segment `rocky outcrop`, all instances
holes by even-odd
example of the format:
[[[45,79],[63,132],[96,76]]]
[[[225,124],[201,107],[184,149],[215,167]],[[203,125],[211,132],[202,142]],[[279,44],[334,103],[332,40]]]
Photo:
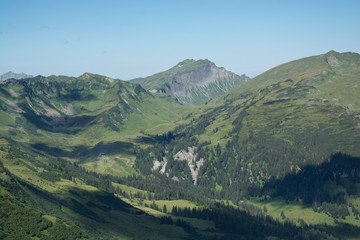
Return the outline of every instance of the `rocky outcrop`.
[[[195,185],[196,185],[198,177],[199,172],[204,163],[204,159],[203,158],[197,159],[197,152],[196,154],[197,149],[194,145],[193,147],[188,147],[188,149],[186,150],[182,150],[175,154],[173,158],[174,161],[186,161],[190,171],[192,180],[194,184]],[[158,172],[163,175],[166,175],[167,177],[171,176],[171,169],[167,169],[168,160],[164,157],[161,161],[157,160],[154,161],[153,166],[151,169],[154,172]],[[175,181],[180,181],[180,179],[184,180],[184,178],[180,176],[174,176],[171,178]]]
[[[332,66],[337,67],[340,65],[340,61],[333,55],[331,55],[327,57],[325,61],[326,61],[326,63]]]
[[[196,162],[197,154],[195,153],[197,149],[196,147],[188,147],[188,149],[179,151],[174,157],[174,160],[179,161],[187,161],[188,166],[190,170],[194,185],[196,185],[197,180],[199,171],[201,167],[204,163],[204,159],[202,158],[201,158],[197,161]]]

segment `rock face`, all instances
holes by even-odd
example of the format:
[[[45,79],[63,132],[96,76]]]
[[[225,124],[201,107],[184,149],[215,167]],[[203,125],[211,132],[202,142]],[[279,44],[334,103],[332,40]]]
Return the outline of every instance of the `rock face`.
[[[151,93],[161,92],[162,93],[166,93],[177,98],[180,103],[187,105],[200,105],[205,103],[214,98],[218,97],[231,89],[238,84],[249,79],[247,76],[243,75],[240,76],[228,71],[224,68],[218,67],[212,62],[208,60],[186,60],[181,62],[169,70],[146,78],[137,79],[131,80],[140,84]]]
[[[164,86],[161,90],[174,96],[182,103],[188,105],[196,105],[203,104],[207,102],[212,99],[217,97],[228,91],[236,85],[243,81],[248,79],[245,75],[239,76],[233,73],[228,71],[224,68],[218,68],[214,63],[210,62],[202,67],[193,71],[180,74],[174,77],[173,81],[170,82]]]
[[[204,163],[204,159],[202,158],[201,158],[197,161],[196,162],[197,153],[195,153],[197,149],[197,148],[193,146],[194,147],[188,147],[188,149],[187,150],[183,150],[179,152],[175,155],[175,160],[178,161],[187,161],[188,166],[191,173],[192,179],[194,183],[195,186],[197,181],[199,171],[201,167]]]
[[[10,71],[0,76],[0,81],[4,81],[8,79],[18,79],[29,78],[33,77],[33,76],[22,73],[14,73]]]
[[[186,162],[190,172],[193,183],[196,185],[200,169],[204,164],[204,159],[202,158],[197,159],[198,154],[196,153],[197,149],[197,147],[193,146],[178,152],[175,154],[173,160],[176,161],[180,161],[180,162],[184,161]],[[171,174],[171,169],[167,169],[168,160],[164,157],[163,157],[162,161],[155,160],[151,169],[153,172],[157,171],[161,174],[163,175],[165,174],[168,178]],[[181,179],[185,179],[180,176],[175,175],[171,178],[175,181],[179,181]]]
[[[332,65],[330,66],[334,66],[336,67],[340,65],[340,62],[335,56],[331,55],[327,57],[325,61],[327,62],[325,63]]]

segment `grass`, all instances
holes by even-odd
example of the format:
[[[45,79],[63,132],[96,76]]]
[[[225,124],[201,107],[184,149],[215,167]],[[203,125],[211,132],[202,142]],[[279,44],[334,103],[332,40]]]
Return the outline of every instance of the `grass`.
[[[189,234],[185,232],[182,228],[174,225],[161,225],[159,220],[153,216],[147,215],[143,212],[119,200],[112,195],[101,191],[95,187],[87,185],[79,179],[76,178],[71,181],[64,179],[54,182],[50,182],[40,177],[39,172],[44,171],[35,164],[28,160],[29,155],[23,155],[24,157],[17,157],[16,161],[7,157],[7,152],[10,146],[6,140],[0,138],[0,157],[4,167],[19,178],[38,189],[35,192],[32,188],[20,186],[30,197],[29,201],[34,203],[36,207],[41,208],[44,213],[43,217],[51,222],[56,223],[58,217],[70,219],[79,223],[94,238],[139,239],[179,239],[190,238]],[[127,191],[141,191],[122,185],[119,186],[122,188],[127,188]],[[48,158],[38,157],[40,162],[46,162]],[[6,192],[6,190],[0,188],[0,192]]]
[[[145,212],[153,216],[157,217],[170,216],[176,221],[178,219],[184,220],[188,222],[193,226],[197,228],[203,232],[209,228],[214,228],[214,222],[198,219],[178,217],[171,216],[172,207],[183,208],[191,208],[189,209],[198,208],[204,208],[193,202],[186,200],[142,200],[135,198],[126,198],[119,196],[122,199],[133,206],[144,211]],[[130,195],[130,194],[134,195],[139,192],[145,196],[152,195],[152,193],[147,191],[141,190],[121,184],[112,183],[115,188],[118,187],[127,194]],[[150,206],[154,203],[159,207],[159,211],[145,206]],[[162,212],[165,204],[168,213]]]
[[[118,80],[109,81],[106,77],[92,74],[85,74],[77,78],[65,78],[52,76],[48,78],[37,77],[31,80],[31,87],[38,90],[45,91],[46,94],[35,91],[31,104],[24,100],[25,93],[22,84],[2,85],[4,97],[0,93],[0,99],[7,100],[6,94],[11,97],[10,90],[17,94],[19,98],[12,97],[20,103],[27,105],[38,114],[47,114],[39,102],[43,102],[55,111],[60,113],[70,103],[75,112],[68,118],[79,119],[74,122],[68,121],[69,126],[60,127],[66,132],[55,130],[51,127],[37,127],[31,124],[19,114],[9,114],[0,110],[0,136],[6,137],[25,144],[34,143],[45,144],[50,148],[57,148],[69,152],[74,152],[69,160],[73,162],[78,162],[91,171],[122,176],[136,173],[132,167],[135,159],[134,149],[130,148],[118,153],[101,158],[96,155],[89,155],[89,152],[82,152],[77,155],[74,149],[83,148],[91,150],[100,143],[105,144],[115,142],[125,142],[144,148],[148,144],[137,142],[138,138],[144,136],[141,132],[155,135],[164,133],[173,129],[180,121],[184,123],[183,116],[189,114],[192,109],[178,104],[171,98],[165,97],[155,97],[145,92],[137,92],[136,85]],[[26,113],[36,119],[35,123],[40,126],[45,124],[39,120],[35,113]],[[114,125],[120,130],[116,131],[105,125],[109,123]],[[15,126],[15,117],[19,123],[17,128],[12,129],[8,126]],[[43,82],[51,81],[47,88],[44,88]],[[92,117],[94,121],[86,122],[86,118]],[[65,131],[70,129],[76,132],[70,134]],[[45,154],[52,155],[53,152],[49,151]],[[48,88],[55,88],[51,92]],[[59,87],[53,84],[62,84]],[[8,110],[12,109],[8,105]]]
[[[44,218],[52,222],[53,223],[55,223],[57,218],[55,216],[47,215],[43,215]]]
[[[115,157],[111,156],[103,156],[101,157],[97,157],[96,159],[95,157],[93,161],[87,161],[86,163],[82,164],[84,167],[90,171],[92,171],[104,174],[108,174],[116,176],[126,176],[136,174],[136,172],[134,168],[132,168],[135,159],[134,156],[128,156],[127,158],[116,156]]]
[[[220,98],[211,102],[212,106],[198,115],[207,115],[210,124],[205,128],[205,132],[197,135],[200,143],[211,141],[211,144],[207,147],[215,149],[219,142],[223,151],[235,136],[239,137],[238,145],[234,145],[235,149],[240,149],[240,166],[256,175],[267,176],[263,180],[273,176],[280,177],[289,172],[292,167],[302,167],[308,164],[320,164],[328,158],[332,153],[341,152],[360,157],[360,137],[360,130],[358,121],[359,109],[357,105],[360,88],[359,75],[359,63],[353,63],[359,59],[359,55],[348,57],[346,53],[342,54],[331,52],[327,54],[302,59],[278,66],[257,77],[235,87],[231,91]],[[333,53],[343,64],[336,67],[327,64],[326,60]],[[247,113],[240,121],[236,122],[241,112]],[[192,126],[199,123],[195,117]],[[267,164],[271,160],[276,164]],[[280,163],[277,167],[276,163]]]
[[[163,206],[166,205],[167,211],[170,212],[171,212],[172,208],[176,206],[178,208],[184,208],[186,207],[191,209],[196,208],[197,208],[201,207],[196,204],[187,200],[156,200],[153,202],[158,205],[160,209],[163,209]],[[146,202],[149,206],[153,201],[145,200],[147,201],[144,201],[144,205]]]
[[[120,189],[126,193],[130,195],[130,194],[134,194],[133,195],[137,193],[145,194],[146,195],[150,193],[147,191],[142,190],[135,188],[125,185],[116,183],[112,183],[112,184],[115,188],[119,187],[119,189]]]
[[[324,213],[314,212],[311,205],[304,205],[298,202],[291,202],[287,203],[284,199],[280,198],[276,198],[264,201],[258,198],[253,198],[248,202],[262,209],[267,208],[267,214],[278,220],[282,222],[286,219],[281,218],[281,212],[283,212],[287,220],[291,220],[298,224],[298,219],[303,219],[307,225],[320,225],[325,223],[328,225],[335,225],[334,219],[330,217]]]
[[[351,210],[349,209],[350,214],[351,212],[350,216],[346,217],[346,223],[348,223],[352,225],[360,227],[360,221],[357,219],[356,218]],[[358,210],[360,210],[360,201],[359,197],[350,197],[346,200],[351,203],[352,203],[354,207]]]
[[[178,217],[171,215],[171,211],[173,207],[182,208],[191,208],[189,209],[197,208],[201,208],[204,206],[200,206],[193,202],[186,200],[142,200],[135,198],[126,198],[120,196],[119,197],[126,202],[150,215],[156,217],[160,217],[171,216],[171,217],[175,223],[179,219],[187,222],[192,226],[196,228],[198,232],[205,236],[213,236],[217,233],[209,233],[207,229],[214,229],[215,227],[214,223],[210,221],[192,218]],[[133,195],[137,193],[143,193],[146,197],[149,193],[151,195],[152,193],[124,185],[120,184],[113,183],[113,187],[119,187],[123,191],[130,195],[131,194]],[[156,210],[146,206],[151,206],[154,202],[158,206],[159,210]],[[167,211],[166,214],[162,211],[165,204]]]
[[[196,124],[196,119],[202,114],[209,113],[210,125],[198,137],[200,142],[210,141],[214,148],[219,142],[223,149],[234,134],[239,134],[239,147],[246,142],[246,151],[255,151],[257,144],[262,141],[268,151],[279,152],[285,148],[307,149],[303,152],[315,153],[319,150],[328,154],[334,151],[340,151],[360,156],[359,126],[357,117],[359,110],[359,67],[351,65],[334,68],[324,62],[326,55],[321,55],[284,64],[234,88],[229,94],[210,103],[212,105],[193,108],[178,105],[173,100],[144,93],[136,94],[134,85],[118,81],[111,83],[107,79],[95,77],[89,82],[84,81],[85,75],[78,79],[72,79],[70,85],[61,90],[63,95],[70,94],[72,90],[80,86],[84,89],[81,96],[84,100],[79,99],[72,101],[75,112],[73,118],[83,120],[68,127],[77,131],[70,133],[58,131],[51,128],[38,128],[28,123],[26,119],[19,114],[0,111],[0,136],[12,139],[28,147],[30,143],[44,143],[51,150],[56,148],[74,154],[67,158],[74,162],[78,162],[88,170],[120,176],[137,173],[132,167],[135,160],[134,149],[136,145],[141,148],[148,147],[147,143],[138,142],[137,138],[149,134],[161,134],[173,129],[180,124]],[[189,236],[181,229],[173,226],[166,233],[156,219],[145,215],[135,216],[125,211],[113,209],[106,211],[96,197],[102,194],[98,189],[87,185],[78,179],[71,181],[62,179],[57,182],[49,182],[38,175],[45,170],[34,162],[48,163],[47,157],[8,159],[5,151],[0,151],[0,155],[5,167],[18,177],[63,201],[75,200],[86,207],[89,202],[96,204],[90,210],[119,229],[99,224],[93,219],[79,215],[71,205],[61,206],[60,214],[94,227],[98,232],[125,238],[132,236],[143,238],[150,236],[148,230],[154,238],[163,239],[176,236],[185,238]],[[298,223],[298,219],[303,219],[307,224],[336,226],[334,219],[324,213],[312,211],[311,206],[296,202],[286,203],[281,197],[264,201],[254,198],[248,202],[261,208],[266,207],[268,214],[282,221],[282,211],[286,218]],[[45,109],[40,108],[40,102],[44,101],[49,106],[56,106],[57,110],[65,107],[65,99],[53,97],[47,98],[44,93],[34,96],[33,109],[46,114]],[[167,214],[143,206],[153,204],[151,200],[142,201],[133,198],[124,200],[151,215],[159,217]],[[181,200],[171,201],[155,200],[161,210],[165,204],[169,212],[173,206],[194,208],[199,206],[192,202]],[[307,164],[307,155],[298,161],[286,153],[281,155],[286,161],[285,172],[294,166]],[[99,158],[97,151],[100,142],[104,147],[113,146],[113,153]],[[241,123],[241,128],[235,133],[230,132],[235,126],[234,122],[244,109],[247,113]],[[129,194],[141,193],[148,194],[148,192],[118,184],[113,184]],[[186,219],[203,230],[213,224],[206,221]],[[244,154],[243,162],[245,167],[259,160],[254,156]],[[359,222],[352,214],[339,222],[359,226]],[[330,194],[335,195],[344,190],[329,183]],[[20,95],[24,93],[22,87],[16,86],[11,89]],[[360,205],[359,199],[349,198],[358,209]],[[87,122],[82,118],[74,118],[84,116],[94,117],[93,121]],[[335,55],[342,61],[347,62],[347,55]],[[0,145],[8,148],[8,142],[0,138]],[[129,145],[110,145],[119,141]],[[118,132],[105,124],[113,125],[119,129]],[[130,212],[137,212],[135,208],[127,207]],[[177,74],[180,69],[175,68],[171,74]],[[221,191],[221,185],[216,184],[216,189]],[[260,156],[265,166],[267,161]],[[1,95],[0,100],[8,99]],[[78,194],[86,192],[86,196]],[[318,162],[324,159],[316,158]],[[47,206],[54,206],[47,202]]]
[[[330,216],[323,212],[314,212],[311,205],[302,203],[298,201],[287,202],[279,197],[266,200],[262,198],[253,198],[247,202],[262,209],[266,208],[267,210],[266,214],[267,214],[282,222],[286,219],[281,218],[281,213],[283,212],[287,220],[290,220],[298,224],[299,224],[298,219],[302,219],[306,224],[311,225],[321,225],[336,226],[337,224],[334,219]],[[344,219],[337,219],[338,222],[348,224],[355,226],[360,227],[360,222],[355,217],[353,213],[349,207],[350,216],[348,216]],[[348,202],[352,203],[359,211],[360,208],[360,201],[357,197],[351,196],[347,196],[346,198]]]
[[[129,199],[125,199],[135,207],[143,208],[144,204],[149,206],[153,203],[155,203],[161,209],[163,209],[164,205],[166,205],[167,211],[171,212],[172,208],[175,206],[179,208],[183,208],[187,207],[193,209],[191,208],[195,208],[202,207],[197,205],[197,204],[187,200],[141,200],[136,198],[133,198]],[[113,183],[114,188],[118,188],[124,192],[129,195],[134,195],[138,193],[140,193],[144,195],[144,196],[153,195],[153,193],[125,185],[121,184]],[[122,199],[124,199],[123,196]]]

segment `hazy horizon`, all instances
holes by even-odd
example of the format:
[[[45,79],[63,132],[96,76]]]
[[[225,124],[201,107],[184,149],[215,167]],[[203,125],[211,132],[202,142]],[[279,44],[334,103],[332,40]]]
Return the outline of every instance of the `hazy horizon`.
[[[360,1],[303,1],[299,2],[289,1],[194,1],[130,1],[11,1],[0,1],[0,75],[9,71],[19,73],[23,72],[32,75],[59,75],[78,76],[86,72],[90,72],[124,80],[148,76],[168,69],[185,59],[208,59],[217,65],[237,74],[245,74],[252,77],[280,64],[300,58],[326,53],[331,50],[342,52],[360,52],[360,34],[357,30],[360,17],[357,12],[360,7]]]

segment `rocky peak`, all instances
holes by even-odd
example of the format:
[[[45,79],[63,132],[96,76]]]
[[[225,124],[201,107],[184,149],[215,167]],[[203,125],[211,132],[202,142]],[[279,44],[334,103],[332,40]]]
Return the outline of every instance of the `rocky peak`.
[[[144,78],[134,79],[132,82],[141,84],[145,89],[152,93],[166,93],[175,97],[176,97],[179,102],[186,105],[197,105],[204,104],[210,100],[223,94],[241,82],[248,80],[249,79],[246,75],[239,76],[221,67],[218,67],[212,62],[207,59],[193,60],[195,59],[187,59],[180,62],[169,70]]]
[[[192,88],[196,86],[202,86],[206,85],[210,83],[213,83],[221,79],[226,79],[235,78],[235,74],[226,70],[225,68],[221,68],[217,67],[214,63],[207,60],[205,64],[201,67],[197,68],[192,71],[182,73],[176,76],[173,82],[178,83],[185,85],[186,85],[190,88]]]

